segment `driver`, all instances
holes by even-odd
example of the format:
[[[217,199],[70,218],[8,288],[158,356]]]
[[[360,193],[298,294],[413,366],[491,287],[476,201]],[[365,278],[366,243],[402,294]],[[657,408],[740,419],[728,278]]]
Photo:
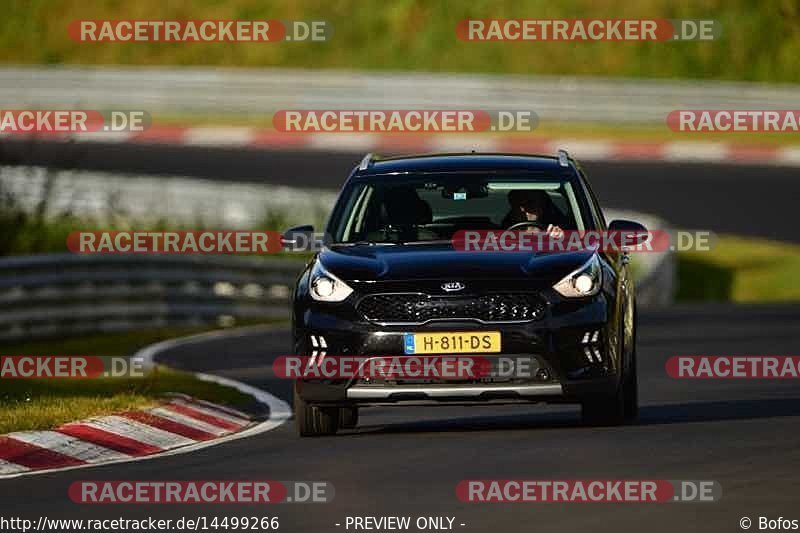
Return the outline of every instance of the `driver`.
[[[563,229],[557,225],[557,219],[552,202],[546,192],[541,190],[511,190],[508,195],[508,201],[511,208],[502,221],[502,226],[507,229],[517,224],[530,221],[531,225],[519,227],[527,231],[545,231],[550,235],[556,238],[563,237]]]

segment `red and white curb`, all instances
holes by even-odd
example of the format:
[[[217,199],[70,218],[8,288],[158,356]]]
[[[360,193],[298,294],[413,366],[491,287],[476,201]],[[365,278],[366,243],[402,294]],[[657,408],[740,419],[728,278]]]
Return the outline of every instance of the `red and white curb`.
[[[187,453],[233,440],[249,437],[277,428],[291,418],[291,409],[288,404],[264,391],[230,379],[207,374],[194,374],[199,379],[234,388],[251,396],[269,409],[269,418],[260,422],[254,421],[246,414],[231,408],[179,395],[151,409],[125,412],[66,424],[53,430],[41,431],[23,431],[0,435],[0,479],[57,471],[134,461]],[[175,345],[192,343],[212,337],[236,336],[243,333],[237,330],[197,335],[168,341],[151,346],[134,356],[142,359],[146,366],[152,365],[154,357],[162,350]]]
[[[517,135],[453,134],[301,133],[284,133],[273,130],[242,127],[154,127],[142,132],[94,132],[68,135],[41,135],[40,139],[61,140],[71,139],[81,142],[108,142],[239,148],[324,150],[329,151],[395,153],[434,152],[454,151],[463,152],[474,150],[481,152],[532,153],[550,154],[561,148],[568,149],[578,160],[617,161],[723,162],[754,163],[787,166],[800,166],[800,145],[774,146],[688,140],[684,141],[662,142],[571,139]]]

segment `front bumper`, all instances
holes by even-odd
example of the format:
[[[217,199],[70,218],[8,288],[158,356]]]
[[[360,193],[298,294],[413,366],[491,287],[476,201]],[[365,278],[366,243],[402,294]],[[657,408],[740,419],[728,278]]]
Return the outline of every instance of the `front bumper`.
[[[383,384],[375,386],[354,385],[347,389],[346,395],[348,399],[361,400],[404,400],[411,401],[421,399],[425,400],[446,399],[495,399],[558,396],[563,395],[563,387],[557,383],[542,383],[525,385],[510,384],[502,384],[438,385],[389,385]]]
[[[590,396],[608,394],[617,389],[619,360],[615,313],[602,293],[588,301],[572,302],[551,310],[544,319],[529,322],[485,324],[467,321],[438,321],[420,325],[379,325],[349,316],[342,317],[332,308],[319,307],[309,308],[300,316],[295,318],[295,342],[297,355],[314,355],[319,358],[349,356],[404,356],[404,333],[500,331],[502,348],[500,354],[474,354],[490,358],[494,356],[527,357],[534,361],[534,371],[529,378],[478,379],[467,382],[451,382],[432,380],[371,380],[367,378],[312,379],[296,380],[298,394],[308,403],[332,405],[416,403],[555,402],[579,402]]]

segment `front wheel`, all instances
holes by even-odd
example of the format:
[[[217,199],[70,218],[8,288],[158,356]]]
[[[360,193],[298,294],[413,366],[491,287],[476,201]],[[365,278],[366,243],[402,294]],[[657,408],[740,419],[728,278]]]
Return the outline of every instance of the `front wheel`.
[[[629,366],[623,368],[624,373],[616,392],[613,396],[602,396],[588,399],[582,403],[582,417],[584,424],[596,426],[614,426],[634,422],[638,416],[638,383],[635,344],[636,340],[634,328],[633,346],[629,355]],[[625,339],[623,334],[620,339]]]
[[[337,432],[339,425],[339,408],[331,407],[318,407],[310,405],[301,398],[295,385],[293,394],[294,412],[297,429],[299,436],[305,437],[333,435]]]
[[[638,395],[638,381],[636,365],[636,355],[635,348],[632,355],[631,366],[629,371],[628,380],[629,380],[626,386],[626,393],[624,397],[624,414],[626,422],[634,422],[638,417],[639,412]]]
[[[611,426],[622,425],[634,421],[638,414],[638,382],[634,369],[623,379],[614,395],[610,397],[604,396],[588,399],[582,403],[582,419],[585,424],[593,426]]]

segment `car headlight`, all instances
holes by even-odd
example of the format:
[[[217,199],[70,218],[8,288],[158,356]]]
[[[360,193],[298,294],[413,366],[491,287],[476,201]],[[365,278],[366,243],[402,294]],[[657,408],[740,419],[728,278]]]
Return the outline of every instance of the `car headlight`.
[[[318,260],[312,271],[310,279],[310,294],[314,300],[326,302],[341,302],[351,295],[353,291],[345,282],[323,268]]]
[[[602,284],[602,271],[599,259],[597,254],[593,254],[591,258],[583,265],[571,273],[555,284],[553,288],[560,294],[565,297],[571,298],[592,296],[598,293]]]

